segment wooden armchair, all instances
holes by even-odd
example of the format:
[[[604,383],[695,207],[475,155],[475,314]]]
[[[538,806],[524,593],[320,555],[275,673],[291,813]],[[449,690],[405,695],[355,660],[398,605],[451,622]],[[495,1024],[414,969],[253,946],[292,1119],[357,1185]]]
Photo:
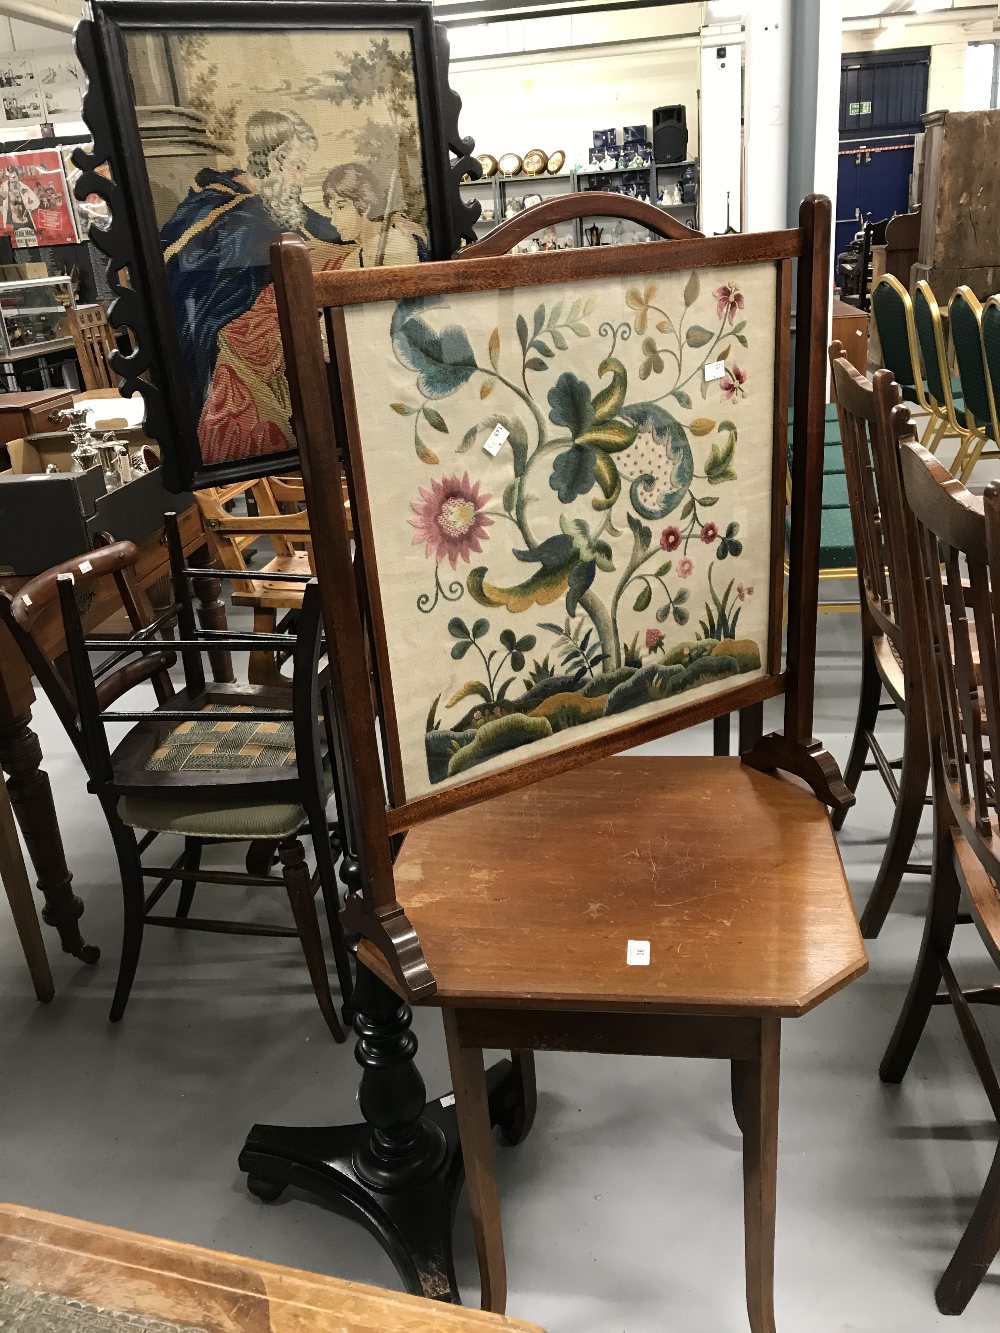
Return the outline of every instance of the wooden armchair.
[[[70,330],[85,390],[115,389],[121,379],[110,370],[109,358],[118,348],[104,307],[98,304],[77,307],[68,313]]]
[[[313,276],[305,244],[284,236],[271,254],[331,655],[349,856],[359,867],[344,917],[364,937],[359,949],[359,1060],[395,1035],[407,1026],[383,990],[442,1008],[481,1272],[483,1306],[503,1310],[506,1285],[482,1048],[512,1049],[522,1106],[508,1137],[522,1137],[533,1119],[533,1049],[707,1057],[732,1061],[735,1112],[743,1129],[748,1313],[753,1333],[772,1333],[780,1020],[808,1010],[865,970],[865,955],[825,805],[852,801],[812,730],[830,215],[828,200],[806,200],[797,230],[704,239],[637,201],[593,193],[535,207],[446,265]],[[409,1083],[406,1105],[355,1154],[350,1198],[386,1179],[397,1151],[428,1175],[447,1153],[436,1121],[417,1119]],[[522,256],[503,253],[526,234],[572,212],[629,217],[664,238],[664,243]],[[280,1151],[249,1141],[243,1159],[262,1198],[292,1178],[336,1194],[334,1163],[317,1162],[317,1131],[283,1131]],[[746,717],[741,758],[622,758],[623,749],[742,708]],[[787,658],[782,660],[785,445],[792,267],[799,260]],[[357,574],[342,504],[337,440],[344,449],[358,548]],[[758,705],[785,694],[785,730],[761,738]],[[386,1085],[373,1070],[361,1098],[374,1109]],[[325,368],[315,307],[325,315],[333,374]],[[370,696],[365,627],[370,627],[378,705]],[[373,1186],[360,1212],[380,1209]],[[721,359],[721,382],[703,372]]]

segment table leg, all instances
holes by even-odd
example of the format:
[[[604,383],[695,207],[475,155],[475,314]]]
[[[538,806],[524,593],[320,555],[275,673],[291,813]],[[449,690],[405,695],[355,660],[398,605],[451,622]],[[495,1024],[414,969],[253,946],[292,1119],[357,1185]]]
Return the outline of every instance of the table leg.
[[[0,875],[7,897],[37,998],[47,1004],[54,996],[55,990],[28,878],[17,834],[12,810],[5,782],[0,771]]]
[[[30,728],[30,713],[0,723],[0,766],[9,776],[8,789],[12,805],[37,874],[37,884],[45,900],[43,920],[57,929],[63,950],[86,963],[95,963],[101,954],[97,947],[85,944],[78,923],[84,909],[82,901],[72,891],[72,877],[67,867],[48,775],[41,768],[42,752],[37,736]]]
[[[224,631],[228,628],[225,606],[221,599],[222,581],[217,578],[202,576],[192,580],[193,592],[198,602],[197,615],[202,629]],[[222,648],[208,652],[213,676],[215,682],[233,682],[235,678],[230,653]],[[208,552],[204,550],[196,555],[197,560],[203,559],[206,565],[211,562]]]

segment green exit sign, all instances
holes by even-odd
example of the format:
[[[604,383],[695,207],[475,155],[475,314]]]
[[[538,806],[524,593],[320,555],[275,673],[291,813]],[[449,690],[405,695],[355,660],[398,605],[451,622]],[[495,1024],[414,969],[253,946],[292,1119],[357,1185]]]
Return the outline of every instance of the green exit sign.
[[[849,103],[849,112],[850,116],[870,115],[872,108],[871,101],[858,101]]]

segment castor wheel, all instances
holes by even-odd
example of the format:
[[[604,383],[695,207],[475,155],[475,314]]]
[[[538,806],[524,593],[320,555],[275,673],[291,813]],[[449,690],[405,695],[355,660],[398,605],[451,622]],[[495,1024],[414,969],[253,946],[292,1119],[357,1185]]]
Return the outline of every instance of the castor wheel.
[[[279,1198],[286,1188],[285,1184],[266,1180],[258,1177],[248,1176],[247,1181],[247,1188],[250,1193],[265,1203],[274,1202]]]

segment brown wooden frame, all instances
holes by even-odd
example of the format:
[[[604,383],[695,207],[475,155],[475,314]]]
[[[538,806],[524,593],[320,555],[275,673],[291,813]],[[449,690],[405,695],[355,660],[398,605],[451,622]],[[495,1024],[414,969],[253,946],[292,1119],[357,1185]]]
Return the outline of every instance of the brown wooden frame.
[[[799,228],[768,233],[699,238],[651,207],[617,197],[590,194],[531,209],[533,231],[581,210],[631,217],[670,243],[498,257],[493,250],[513,243],[529,222],[500,226],[480,251],[474,246],[460,263],[425,264],[416,268],[313,275],[304,242],[284,235],[271,247],[276,291],[314,542],[314,551],[334,660],[332,666],[339,733],[338,774],[351,840],[360,861],[363,892],[348,899],[348,921],[381,949],[405,993],[421,1000],[434,992],[434,980],[394,891],[391,847],[392,838],[417,823],[680,729],[785,693],[784,729],[760,739],[744,761],[763,770],[783,769],[800,776],[835,809],[854,803],[835,763],[812,736],[826,367],[830,201],[813,195],[802,203]],[[663,716],[566,747],[451,789],[387,808],[370,696],[364,624],[372,626],[383,743],[392,724],[389,691],[378,688],[385,671],[378,603],[370,597],[364,572],[373,557],[342,306],[423,295],[504,289],[626,274],[630,276],[717,265],[773,261],[779,269],[779,319],[790,310],[791,261],[798,261],[788,628],[785,669],[778,669],[784,515],[789,320],[776,333],[772,547],[770,675]],[[345,445],[347,483],[360,547],[354,567],[342,502],[338,441]],[[333,369],[328,373],[314,310],[325,312]],[[385,745],[393,788],[391,746]],[[316,515],[329,519],[316,529]]]

